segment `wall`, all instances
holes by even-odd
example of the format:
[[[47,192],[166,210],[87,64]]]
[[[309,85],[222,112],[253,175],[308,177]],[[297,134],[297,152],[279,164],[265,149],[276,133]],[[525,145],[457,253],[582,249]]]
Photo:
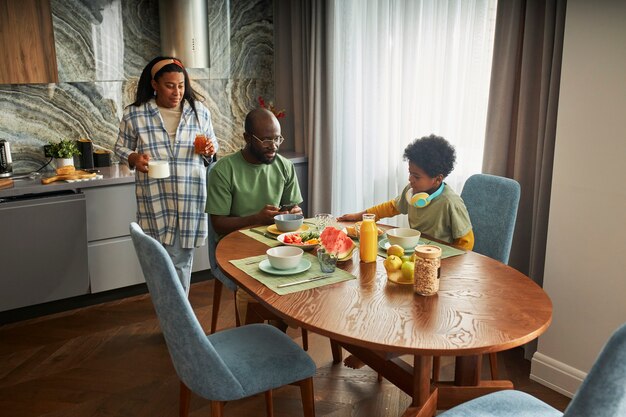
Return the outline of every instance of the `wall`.
[[[626,189],[623,166],[626,159],[626,127],[624,120],[626,113],[626,2],[607,0],[592,2],[584,0],[568,0],[565,33],[563,63],[546,259],[544,285],[554,304],[553,324],[539,340],[538,349],[532,360],[531,378],[571,396],[593,364],[601,348],[613,331],[626,320],[626,261],[624,239],[626,235]]]
[[[158,0],[51,0],[59,84],[0,85],[0,138],[11,141],[15,173],[37,169],[44,164],[43,145],[50,140],[90,138],[99,146],[112,149],[117,136],[119,122],[124,107],[133,101],[137,79],[146,63],[160,53]],[[222,149],[221,154],[230,153],[240,148],[243,119],[248,111],[257,106],[257,97],[262,96],[271,100],[273,93],[273,32],[271,0],[208,0],[211,69],[189,69],[194,86],[206,99],[206,104],[212,113],[214,128]]]

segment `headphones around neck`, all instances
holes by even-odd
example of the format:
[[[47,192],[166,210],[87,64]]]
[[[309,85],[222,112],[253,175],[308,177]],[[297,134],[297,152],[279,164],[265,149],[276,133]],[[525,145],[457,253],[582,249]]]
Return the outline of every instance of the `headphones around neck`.
[[[412,206],[419,208],[423,208],[429,205],[431,201],[440,195],[443,191],[444,187],[444,183],[442,182],[439,188],[433,193],[429,195],[428,193],[424,192],[413,194],[411,187],[407,191],[405,195],[406,201]]]

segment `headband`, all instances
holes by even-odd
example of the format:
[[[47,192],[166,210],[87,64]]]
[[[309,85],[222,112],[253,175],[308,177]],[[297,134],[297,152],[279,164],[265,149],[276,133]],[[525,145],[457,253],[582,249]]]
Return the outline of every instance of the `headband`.
[[[151,76],[153,80],[157,72],[161,70],[165,65],[174,64],[184,69],[183,65],[182,64],[179,60],[175,59],[163,59],[154,64],[151,70]]]

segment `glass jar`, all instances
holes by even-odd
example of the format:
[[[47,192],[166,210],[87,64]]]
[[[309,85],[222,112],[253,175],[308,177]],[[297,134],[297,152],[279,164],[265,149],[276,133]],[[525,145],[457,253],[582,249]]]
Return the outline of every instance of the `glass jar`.
[[[414,292],[424,296],[428,296],[436,294],[439,288],[441,257],[442,250],[438,246],[430,245],[420,245],[415,248],[414,287]]]

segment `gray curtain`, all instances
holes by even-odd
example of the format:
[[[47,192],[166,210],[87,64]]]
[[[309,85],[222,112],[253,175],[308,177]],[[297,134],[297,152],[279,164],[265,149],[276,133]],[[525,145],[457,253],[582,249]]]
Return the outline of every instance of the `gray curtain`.
[[[327,73],[330,69],[329,59],[332,55],[327,35],[330,18],[325,0],[274,0],[275,55],[276,65],[275,71],[276,102],[287,109],[287,116],[284,127],[285,132],[293,138],[293,148],[296,152],[305,154],[308,158],[308,181],[309,203],[307,212],[310,216],[322,212],[330,212],[331,206],[332,168],[332,142],[331,137],[332,127],[331,96]]]
[[[516,179],[521,185],[521,199],[509,264],[529,276],[541,286],[543,277],[555,140],[566,0],[509,0],[498,3],[483,168],[483,172]]]

